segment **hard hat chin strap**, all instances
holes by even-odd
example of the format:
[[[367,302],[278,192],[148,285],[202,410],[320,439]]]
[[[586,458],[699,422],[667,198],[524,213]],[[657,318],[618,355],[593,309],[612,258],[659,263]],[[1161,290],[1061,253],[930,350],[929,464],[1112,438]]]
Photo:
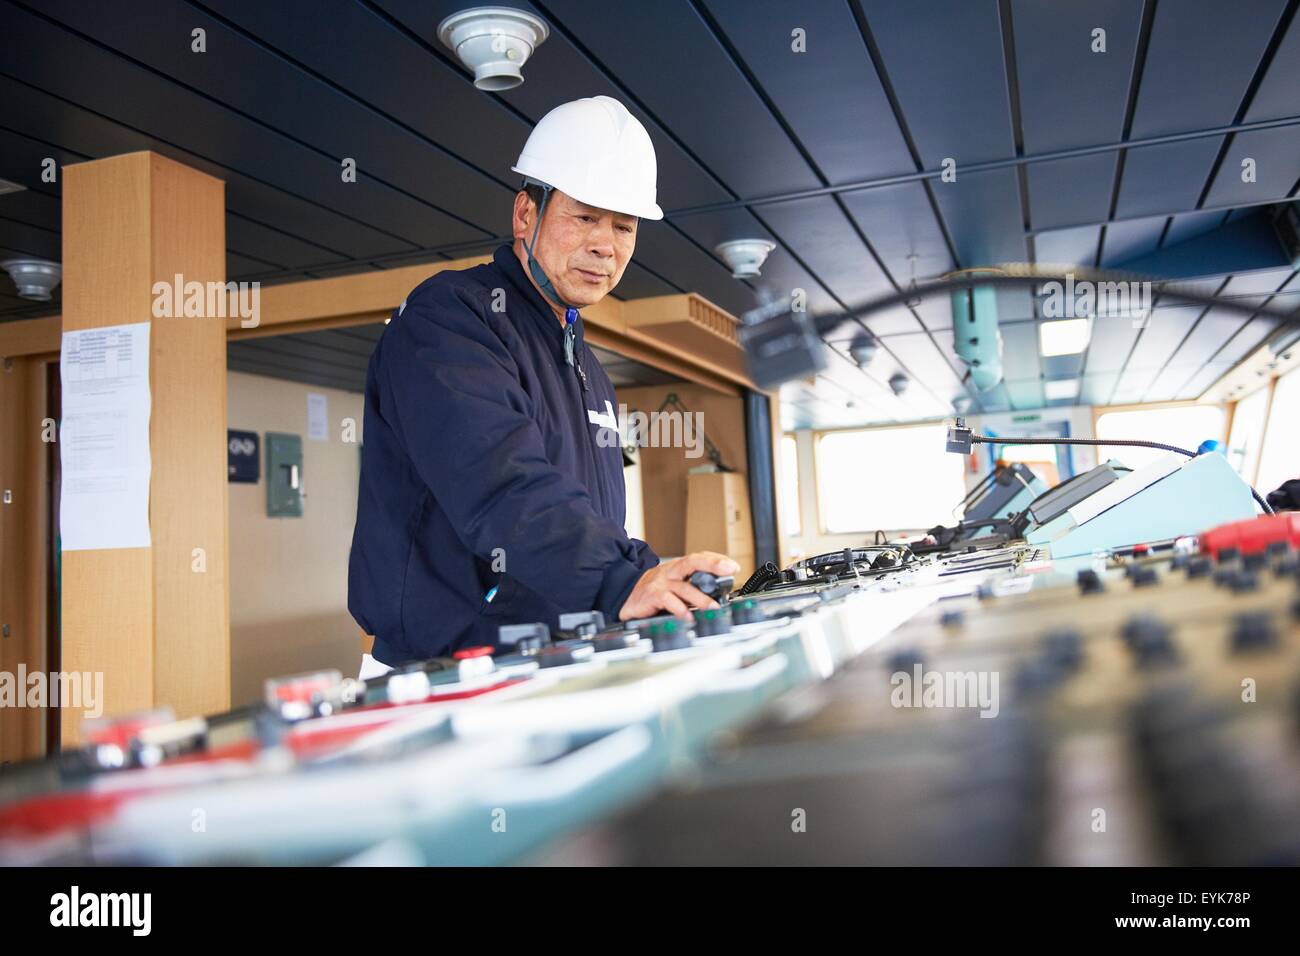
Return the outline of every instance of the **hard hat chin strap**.
[[[537,238],[544,211],[553,190],[552,186],[529,179],[525,183],[532,183],[542,188],[543,198],[537,210],[537,216],[531,242],[525,240],[524,244],[530,273],[535,283],[546,298],[565,310],[576,310],[577,307],[563,300],[547,275],[534,256],[533,251]]]

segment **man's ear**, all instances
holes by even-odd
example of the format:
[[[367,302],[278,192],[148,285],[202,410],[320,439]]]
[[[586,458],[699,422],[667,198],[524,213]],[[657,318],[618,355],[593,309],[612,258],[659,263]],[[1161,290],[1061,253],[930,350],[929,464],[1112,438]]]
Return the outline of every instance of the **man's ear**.
[[[512,232],[515,239],[529,240],[533,229],[536,210],[534,203],[525,191],[520,190],[515,197],[512,213]]]

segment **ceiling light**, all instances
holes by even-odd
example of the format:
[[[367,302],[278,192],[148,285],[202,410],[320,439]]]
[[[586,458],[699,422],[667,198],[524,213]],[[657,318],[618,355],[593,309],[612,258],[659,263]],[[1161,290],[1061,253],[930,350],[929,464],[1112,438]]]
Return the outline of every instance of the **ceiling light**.
[[[475,88],[488,92],[503,92],[523,84],[521,68],[539,45],[547,39],[549,30],[545,22],[538,17],[523,10],[501,7],[478,7],[453,14],[442,20],[437,30],[440,41],[454,52],[464,65],[473,71]]]
[[[867,330],[856,335],[849,346],[849,352],[854,361],[862,368],[869,366],[878,349],[878,342],[873,334]]]
[[[732,271],[733,277],[739,279],[759,277],[762,266],[770,253],[775,247],[775,243],[762,239],[739,239],[721,243],[715,247],[715,251]]]
[[[0,195],[26,190],[26,187],[20,184],[0,179]]]
[[[888,382],[889,386],[896,396],[902,396],[907,390],[911,380],[904,374],[900,372],[893,375]]]
[[[0,267],[8,272],[17,288],[17,293],[21,298],[37,301],[46,302],[52,300],[51,291],[61,282],[61,267],[59,263],[36,259],[11,259],[0,262]]]
[[[1040,352],[1045,357],[1082,353],[1087,347],[1090,340],[1090,321],[1084,318],[1044,322],[1039,324]]]
[[[1078,379],[1044,381],[1044,393],[1047,400],[1067,400],[1077,398],[1080,390],[1080,383]]]

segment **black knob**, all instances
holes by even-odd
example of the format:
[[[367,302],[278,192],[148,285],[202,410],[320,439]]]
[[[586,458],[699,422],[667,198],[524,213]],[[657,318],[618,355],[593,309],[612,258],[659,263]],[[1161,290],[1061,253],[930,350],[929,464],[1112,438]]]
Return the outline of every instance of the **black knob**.
[[[592,644],[585,642],[569,642],[569,643],[545,646],[537,653],[538,665],[543,668],[573,664],[590,658],[594,652]]]
[[[603,613],[599,611],[587,611],[561,614],[558,621],[560,630],[567,632],[578,638],[589,638],[605,628],[605,621]]]
[[[670,619],[650,626],[648,631],[655,652],[684,649],[690,646],[689,636],[684,628],[675,620]]]
[[[916,666],[922,664],[924,659],[920,650],[914,647],[904,647],[890,654],[886,662],[886,666],[891,673],[905,672],[910,674]]]
[[[731,612],[727,606],[716,609],[703,609],[694,611],[695,632],[697,637],[707,637],[725,634],[731,632]]]
[[[1248,612],[1239,614],[1234,618],[1234,624],[1230,637],[1230,647],[1235,652],[1242,652],[1266,649],[1276,645],[1278,641],[1278,634],[1271,615],[1267,612]]]
[[[1146,668],[1176,663],[1178,659],[1177,651],[1171,639],[1171,629],[1166,623],[1150,615],[1137,615],[1124,624],[1122,631],[1123,638],[1133,654],[1139,667]]]
[[[547,624],[540,622],[504,625],[498,628],[498,645],[504,648],[512,648],[519,654],[534,654],[550,643],[550,630]]]
[[[708,596],[720,602],[726,595],[730,593],[734,585],[734,578],[730,576],[718,576],[706,571],[697,571],[690,574],[689,583]]]
[[[759,602],[751,598],[732,602],[730,606],[733,624],[740,625],[761,622],[766,618]]]
[[[1245,555],[1242,559],[1242,565],[1247,571],[1256,572],[1266,567],[1270,556],[1262,552],[1255,552]]]
[[[1233,592],[1238,594],[1250,592],[1256,590],[1259,584],[1257,575],[1245,570],[1243,570],[1228,583]]]
[[[1074,629],[1059,629],[1047,633],[1042,637],[1043,652],[1045,657],[1064,670],[1073,672],[1081,665],[1084,656],[1082,635]]]
[[[1130,576],[1134,587],[1143,587],[1153,585],[1158,583],[1159,579],[1155,568],[1148,566],[1142,566],[1134,569]]]
[[[1105,588],[1104,584],[1099,574],[1094,569],[1085,569],[1079,571],[1077,575],[1077,582],[1080,592],[1085,595],[1104,592]]]

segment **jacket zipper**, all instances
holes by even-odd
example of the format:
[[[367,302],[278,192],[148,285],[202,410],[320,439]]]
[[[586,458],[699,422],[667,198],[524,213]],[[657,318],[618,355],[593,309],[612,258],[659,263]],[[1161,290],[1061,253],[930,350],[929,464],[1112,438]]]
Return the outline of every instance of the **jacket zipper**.
[[[566,362],[574,367],[582,392],[591,392],[591,387],[577,351],[575,324],[578,316],[577,309],[566,309],[564,336],[564,349]],[[603,517],[607,512],[602,476],[596,449],[590,430],[590,417],[580,424],[584,432],[592,463],[599,509]],[[585,414],[588,410],[580,395],[580,407]]]

